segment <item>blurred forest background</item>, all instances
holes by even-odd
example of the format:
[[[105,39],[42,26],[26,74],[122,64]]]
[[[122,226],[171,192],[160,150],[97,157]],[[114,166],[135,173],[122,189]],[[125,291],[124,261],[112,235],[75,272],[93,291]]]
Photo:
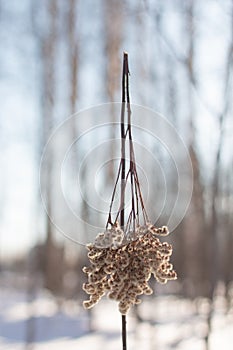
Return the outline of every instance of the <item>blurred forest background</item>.
[[[60,304],[62,300],[73,299],[81,305],[83,299],[82,286],[83,280],[82,267],[86,262],[85,249],[62,237],[50,221],[41,203],[38,180],[39,166],[43,149],[53,129],[73,113],[104,102],[120,101],[122,52],[126,50],[129,54],[131,77],[130,85],[132,103],[149,107],[166,116],[186,142],[192,163],[194,185],[191,203],[185,218],[169,238],[174,247],[172,260],[179,277],[178,281],[155,289],[159,293],[172,294],[195,301],[206,297],[209,301],[207,320],[210,331],[215,297],[219,293],[223,296],[228,311],[232,306],[233,256],[233,158],[232,148],[233,116],[232,80],[233,58],[233,2],[229,0],[164,0],[122,0],[83,1],[79,0],[6,1],[0,0],[0,96],[1,104],[0,127],[1,162],[0,183],[0,285],[24,290],[30,301],[34,298],[38,289],[47,288]],[[57,208],[51,189],[53,163],[51,160],[46,173],[46,194],[51,212]],[[85,201],[80,201],[78,210],[84,218],[90,216]],[[70,127],[70,139],[79,134],[78,122]],[[115,175],[110,171],[105,181],[112,183]],[[138,306],[137,312],[139,321],[144,320]],[[208,331],[205,338],[208,344]]]

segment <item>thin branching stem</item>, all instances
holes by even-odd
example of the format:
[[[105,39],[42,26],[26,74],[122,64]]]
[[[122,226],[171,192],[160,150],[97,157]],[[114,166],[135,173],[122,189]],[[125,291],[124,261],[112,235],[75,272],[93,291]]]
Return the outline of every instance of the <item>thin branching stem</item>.
[[[107,224],[106,226],[107,228],[108,224],[112,224],[111,214],[112,212],[112,208],[114,201],[116,191],[120,176],[121,172],[122,163],[121,161],[118,169],[117,177],[114,187],[110,203],[109,214]]]
[[[129,90],[129,75],[128,58],[127,54],[124,53],[122,82],[122,94],[121,117],[121,121],[120,125],[121,131],[121,159],[113,192],[110,204],[108,220],[106,226],[112,223],[112,209],[114,202],[116,191],[120,178],[121,178],[120,202],[119,207],[114,222],[115,224],[120,216],[120,224],[125,233],[126,238],[131,228],[134,232],[139,224],[139,217],[142,212],[144,223],[148,222],[148,216],[145,207],[141,190],[137,172],[132,134],[131,115],[132,114],[131,110]],[[127,225],[125,225],[125,195],[127,182],[130,177],[131,199],[131,209],[128,214]],[[126,174],[126,145],[127,137],[129,142],[129,169]],[[125,120],[125,114],[127,108],[127,123]]]
[[[132,135],[131,112],[129,89],[129,78],[128,57],[127,53],[124,53],[122,83],[122,96],[120,125],[121,153],[120,162],[110,204],[109,213],[105,232],[98,235],[95,240],[95,244],[88,246],[89,251],[88,256],[94,268],[84,270],[88,275],[88,283],[84,285],[83,289],[89,294],[91,294],[90,299],[84,302],[84,307],[88,309],[95,305],[107,290],[108,296],[113,299],[119,301],[119,310],[122,315],[122,349],[127,350],[127,334],[126,313],[132,305],[138,304],[137,296],[143,292],[145,294],[151,294],[152,290],[147,283],[148,281],[148,273],[156,274],[156,278],[161,280],[161,282],[165,282],[169,279],[176,279],[176,273],[166,266],[171,254],[171,248],[167,245],[167,254],[161,256],[155,266],[151,256],[158,256],[157,252],[163,248],[163,243],[157,244],[159,240],[153,236],[159,232],[164,233],[164,228],[158,229],[150,224],[148,218],[142,196],[136,165]],[[115,220],[112,220],[112,210],[117,189],[120,185],[120,201],[117,213],[114,214]],[[126,191],[127,182],[129,184],[131,199],[129,207],[125,211]],[[136,277],[137,284],[131,282],[131,275]],[[144,222],[144,227],[139,223],[142,215]],[[100,288],[96,288],[96,280],[100,282]],[[103,256],[96,253],[96,248],[100,252]],[[130,161],[126,163],[126,154]],[[122,286],[121,281],[123,281],[124,287],[122,292]],[[123,261],[121,258],[125,252]],[[109,266],[112,269],[104,269]],[[132,272],[128,276],[128,270]],[[153,242],[157,242],[155,246]],[[144,264],[146,269],[144,272]],[[140,274],[136,273],[140,270]],[[103,279],[103,271],[105,275]],[[114,268],[112,264],[114,261]]]
[[[136,227],[139,226],[139,217],[142,212],[144,223],[148,222],[148,217],[146,212],[138,177],[136,166],[133,141],[132,137],[131,116],[131,111],[129,89],[129,77],[128,54],[124,52],[123,63],[122,86],[121,122],[120,120],[121,148],[121,158],[116,180],[113,190],[110,204],[108,220],[106,226],[116,224],[119,217],[120,225],[125,234],[124,242],[127,242],[129,235],[128,235],[131,230],[134,234],[136,231]],[[125,223],[125,197],[127,181],[130,181],[131,197],[131,208],[128,214],[127,220]],[[112,208],[113,206],[117,188],[120,181],[120,201],[118,210],[115,216],[115,219],[112,223]],[[127,334],[126,327],[126,316],[122,314],[122,340],[123,350],[127,350],[127,343],[126,338]],[[129,155],[129,168],[126,169],[126,150]],[[126,119],[126,110],[127,112],[127,122]],[[127,139],[129,143],[126,143]]]
[[[126,92],[128,97],[128,92],[124,91],[129,89],[126,88],[126,80],[128,81],[129,70],[128,69],[128,54],[124,52],[123,64],[122,87],[122,99],[121,122],[121,165],[122,163],[121,172],[121,203],[120,224],[123,230],[124,230],[125,220],[125,212],[124,208],[125,200],[125,186],[126,182],[125,175],[125,143],[126,139],[125,124],[125,101],[126,103],[125,92]],[[127,350],[127,338],[126,319],[126,315],[122,315],[122,344],[123,350]]]

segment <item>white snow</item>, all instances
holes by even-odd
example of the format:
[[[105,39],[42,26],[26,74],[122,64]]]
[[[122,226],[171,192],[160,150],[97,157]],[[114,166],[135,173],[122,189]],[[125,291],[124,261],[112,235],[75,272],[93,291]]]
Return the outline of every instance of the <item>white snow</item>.
[[[19,350],[26,349],[27,330],[32,329],[33,339],[33,345],[27,349],[44,350],[76,349],[95,350],[121,350],[121,318],[115,302],[104,299],[93,309],[91,324],[93,331],[89,332],[89,313],[83,309],[77,301],[64,301],[60,304],[46,291],[39,291],[32,302],[27,301],[27,296],[23,290],[16,291],[11,288],[3,287],[0,291],[0,350]],[[128,338],[128,350],[166,350],[170,349],[187,350],[205,350],[203,339],[206,333],[206,310],[208,306],[206,300],[192,301],[172,296],[146,297],[140,308],[140,315],[146,322],[138,323],[133,311],[127,316]],[[233,346],[233,314],[232,310],[227,313],[222,300],[216,303],[216,309],[213,321],[213,330],[210,341],[211,345],[210,350],[231,350]]]

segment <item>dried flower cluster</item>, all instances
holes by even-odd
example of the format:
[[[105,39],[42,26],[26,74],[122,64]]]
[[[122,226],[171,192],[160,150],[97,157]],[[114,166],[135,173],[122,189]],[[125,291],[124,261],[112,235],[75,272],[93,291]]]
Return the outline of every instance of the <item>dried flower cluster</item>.
[[[173,280],[177,277],[172,265],[169,261],[172,253],[172,246],[165,242],[163,243],[155,236],[160,235],[166,235],[169,233],[167,227],[157,228],[149,223],[144,226],[138,226],[134,232],[130,232],[126,237],[117,222],[109,229],[97,236],[94,244],[86,245],[89,251],[88,255],[91,265],[90,267],[84,267],[83,270],[88,276],[88,283],[83,284],[83,288],[91,298],[83,303],[85,308],[90,308],[96,304],[107,291],[108,297],[119,302],[119,310],[122,314],[126,314],[130,307],[135,304],[139,304],[141,301],[138,296],[144,294],[148,295],[154,293],[148,284],[152,273],[159,283],[165,283],[169,280]]]

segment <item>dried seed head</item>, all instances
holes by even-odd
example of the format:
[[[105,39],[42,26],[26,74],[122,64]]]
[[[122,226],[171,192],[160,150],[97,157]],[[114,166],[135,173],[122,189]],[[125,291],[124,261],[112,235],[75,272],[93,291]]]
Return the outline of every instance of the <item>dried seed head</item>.
[[[137,305],[141,304],[142,300],[140,299],[136,299],[134,303],[136,305]]]
[[[148,224],[147,224],[143,226],[140,226],[142,225],[136,227],[135,234],[136,232],[137,237],[139,237],[145,235],[148,231]]]
[[[119,311],[122,315],[126,315],[129,309],[129,307],[127,307],[119,306]]]
[[[107,265],[105,266],[104,267],[104,271],[106,274],[110,274],[114,272],[115,272],[116,269],[114,269],[116,268],[111,265]]]
[[[83,286],[83,290],[88,294],[93,294],[95,291],[95,286],[89,283],[84,283]]]
[[[137,232],[133,231],[130,231],[127,235],[127,241],[130,242],[135,241],[137,238]]]
[[[175,271],[169,271],[166,276],[168,278],[166,279],[173,280],[177,279],[177,275]]]
[[[169,234],[169,230],[168,230],[167,226],[162,226],[161,228],[157,228],[153,225],[152,224],[149,228],[149,231],[153,234],[163,236],[165,236]]]
[[[106,248],[110,246],[111,246],[112,242],[112,238],[111,231],[109,230],[104,231],[106,232],[100,233],[98,234],[95,240],[95,244],[94,242],[95,247],[100,248]]]
[[[166,284],[167,283],[167,279],[161,277],[156,274],[155,277],[157,281],[161,284]]]
[[[98,235],[96,239],[97,245],[88,245],[88,256],[92,266],[82,269],[87,275],[88,283],[84,284],[83,288],[90,296],[90,300],[83,303],[85,308],[91,307],[98,302],[105,293],[108,292],[108,297],[119,302],[119,310],[124,315],[129,309],[129,307],[142,301],[136,297],[141,294],[152,294],[153,290],[147,285],[152,273],[159,283],[164,283],[177,277],[172,265],[169,260],[172,252],[172,246],[167,243],[161,243],[154,233],[165,235],[168,231],[165,226],[159,229],[155,228],[152,224],[148,223],[143,226],[138,226],[134,232],[125,239],[124,234],[118,223],[112,225],[104,232]],[[108,247],[104,246],[109,243]],[[132,235],[135,239],[131,239]]]
[[[137,285],[135,289],[136,295],[140,295],[143,294],[143,290],[138,284],[138,287]]]
[[[146,295],[150,295],[154,292],[153,291],[147,284],[143,289],[143,293]]]
[[[93,271],[92,267],[83,267],[82,271],[85,273],[89,274],[90,273]]]
[[[88,300],[89,301],[85,301],[84,300],[83,305],[85,309],[89,309],[95,305],[92,301]]]
[[[120,313],[122,314],[126,314],[130,307],[130,304],[124,300],[122,301],[120,301],[119,306],[118,305]]]

